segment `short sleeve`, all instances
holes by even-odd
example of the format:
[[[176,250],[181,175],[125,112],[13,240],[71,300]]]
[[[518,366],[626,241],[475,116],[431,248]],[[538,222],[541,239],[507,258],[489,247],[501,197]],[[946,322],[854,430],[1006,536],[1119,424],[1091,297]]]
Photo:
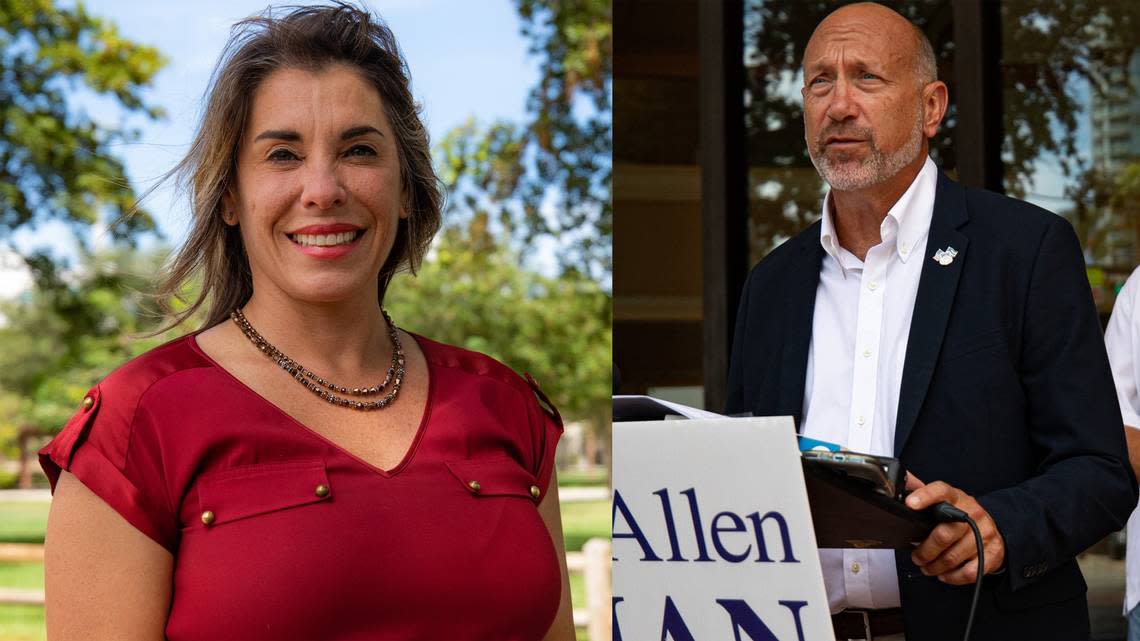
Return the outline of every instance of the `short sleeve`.
[[[525,378],[533,393],[528,404],[528,414],[533,452],[533,467],[530,471],[534,474],[535,482],[541,492],[541,496],[545,497],[554,468],[556,447],[563,432],[563,424],[560,414],[532,376],[528,373]]]
[[[152,440],[134,433],[137,402],[122,403],[123,399],[108,399],[100,386],[95,386],[86,396],[80,409],[67,423],[60,433],[38,453],[41,465],[54,490],[63,469],[68,471],[137,529],[173,553],[177,546],[179,530],[177,518],[169,507],[158,454],[150,444]]]
[[[1105,332],[1105,341],[1124,424],[1140,429],[1140,381],[1137,377],[1140,354],[1140,345],[1137,341],[1140,330],[1134,313],[1137,295],[1136,290],[1140,285],[1140,269],[1136,269],[1119,293],[1109,322]]]

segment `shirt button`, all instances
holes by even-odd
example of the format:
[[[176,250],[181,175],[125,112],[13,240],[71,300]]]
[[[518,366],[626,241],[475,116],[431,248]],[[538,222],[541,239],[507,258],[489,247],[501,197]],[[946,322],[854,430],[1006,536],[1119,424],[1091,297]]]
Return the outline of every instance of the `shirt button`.
[[[877,282],[876,281],[872,281],[868,283],[868,289],[872,291],[876,290],[877,286]]]
[[[329,495],[330,490],[329,485],[321,484],[315,487],[315,495],[318,497],[323,498]]]
[[[202,513],[201,518],[202,523],[208,526],[215,522],[215,514],[211,511],[207,510]]]
[[[83,400],[82,407],[83,405],[84,410],[89,410],[93,407],[94,403],[94,399],[90,396],[86,396]]]
[[[860,564],[857,562],[853,562],[850,569],[853,574],[858,574],[861,568]]]
[[[481,484],[477,480],[473,480],[468,483],[468,487],[474,492],[478,493],[481,489]]]
[[[872,354],[871,350],[869,349],[865,349],[862,354],[864,358],[869,358]]]
[[[539,487],[535,485],[531,485],[529,489],[530,494],[533,498],[537,499],[541,496],[541,491]]]
[[[908,253],[909,249],[908,245],[904,242],[901,246],[900,251],[904,254]]]
[[[861,426],[865,424],[865,419],[862,415],[856,418],[856,423]]]

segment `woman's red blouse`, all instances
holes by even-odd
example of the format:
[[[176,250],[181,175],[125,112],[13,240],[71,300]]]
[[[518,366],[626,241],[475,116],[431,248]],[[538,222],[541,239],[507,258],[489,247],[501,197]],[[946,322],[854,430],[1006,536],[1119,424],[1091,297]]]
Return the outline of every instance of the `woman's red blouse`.
[[[68,470],[135,527],[174,554],[173,597],[166,632],[167,639],[365,639],[484,640],[541,639],[558,609],[561,581],[556,550],[536,507],[547,491],[562,421],[539,406],[536,387],[487,356],[417,337],[430,371],[428,400],[418,433],[403,460],[389,472],[373,467],[291,418],[215,364],[189,335],[155,349],[119,368],[91,390],[82,408],[39,456],[54,489],[61,469]]]

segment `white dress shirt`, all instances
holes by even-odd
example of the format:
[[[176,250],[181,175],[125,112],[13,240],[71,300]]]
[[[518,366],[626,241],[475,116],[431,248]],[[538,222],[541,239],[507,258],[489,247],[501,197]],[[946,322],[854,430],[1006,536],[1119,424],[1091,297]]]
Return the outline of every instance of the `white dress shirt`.
[[[1140,427],[1140,339],[1140,267],[1134,271],[1118,294],[1105,335],[1106,345],[1124,424],[1136,428]],[[1125,616],[1140,602],[1140,515],[1140,508],[1134,510],[1127,524]]]
[[[893,457],[897,407],[912,316],[921,271],[928,254],[926,244],[932,216],[938,172],[929,157],[914,181],[889,211],[880,226],[881,242],[869,250],[863,262],[839,245],[831,215],[831,193],[825,198],[820,241],[825,251],[816,296],[805,383],[802,435],[838,444],[852,451]],[[824,581],[832,614],[846,608],[890,609],[901,605],[893,550],[820,550]]]

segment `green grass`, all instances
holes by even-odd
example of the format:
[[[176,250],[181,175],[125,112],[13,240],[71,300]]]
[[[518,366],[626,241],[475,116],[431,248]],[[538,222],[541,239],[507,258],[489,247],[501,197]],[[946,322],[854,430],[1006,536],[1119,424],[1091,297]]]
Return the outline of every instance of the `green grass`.
[[[584,577],[581,573],[571,572],[569,576],[572,601],[573,607],[578,608],[587,608],[587,598]]]
[[[608,538],[610,534],[610,501],[600,501],[561,503],[561,511],[565,542],[567,551],[581,551],[582,545],[591,538],[598,537]],[[581,573],[571,572],[569,576],[572,605],[577,608],[586,608],[588,604],[584,577]],[[586,629],[576,629],[576,641],[588,641]]]
[[[609,538],[611,530],[611,505],[609,500],[566,503],[561,504],[564,538],[567,551],[581,551],[583,545],[588,539],[596,537]]]
[[[0,502],[0,543],[43,543],[49,507],[49,502]]]
[[[596,486],[606,486],[608,481],[607,473],[605,467],[599,467],[586,470],[580,470],[572,469],[558,472],[557,476],[558,486],[563,487]]]
[[[0,587],[22,589],[37,589],[42,590],[44,586],[44,571],[42,562],[26,562],[4,563],[0,562]]]
[[[7,641],[43,641],[46,636],[44,617],[44,607],[35,605],[0,605],[0,639]]]

